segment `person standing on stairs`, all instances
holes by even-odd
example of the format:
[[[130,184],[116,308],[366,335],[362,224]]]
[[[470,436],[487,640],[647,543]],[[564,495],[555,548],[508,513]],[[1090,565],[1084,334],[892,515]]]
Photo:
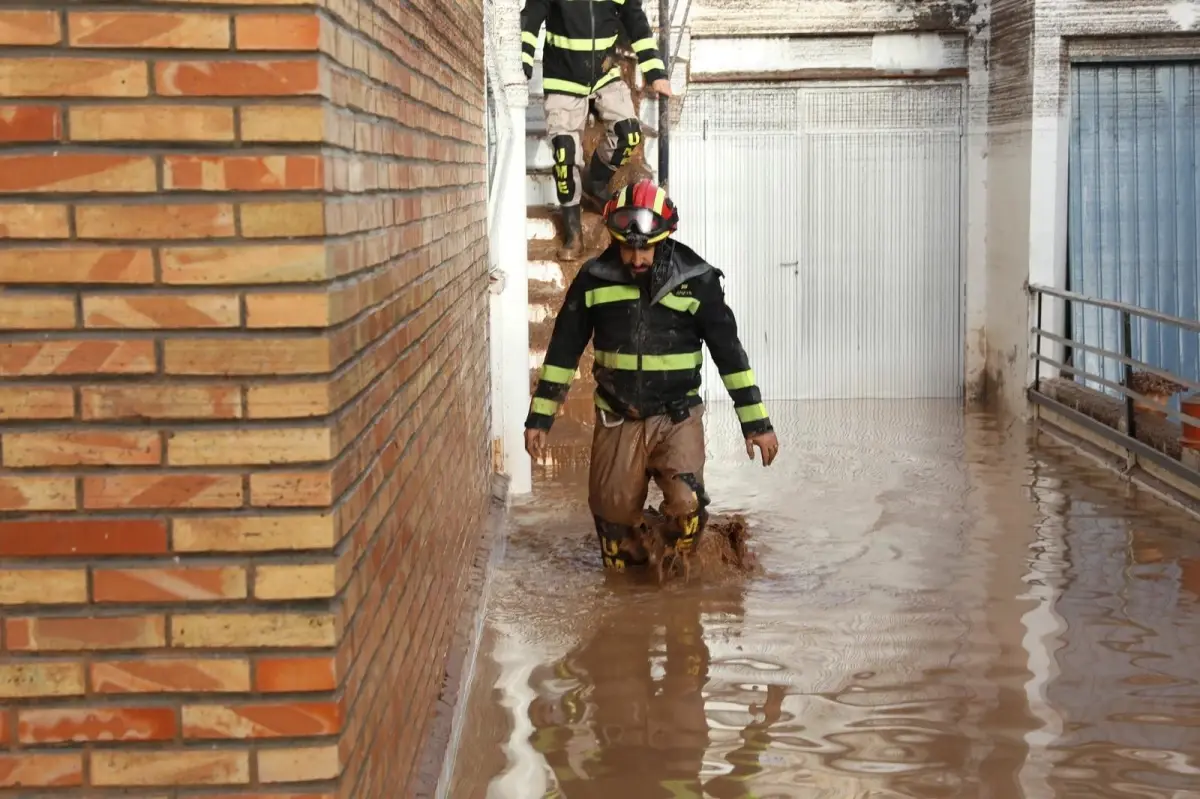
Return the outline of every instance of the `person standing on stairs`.
[[[643,137],[629,87],[624,80],[614,50],[621,28],[630,39],[646,84],[659,95],[671,97],[670,81],[640,0],[612,0],[604,3],[591,0],[526,0],[521,15],[523,68],[527,79],[531,78],[540,29],[546,25],[543,65],[544,102],[547,130],[553,154],[556,195],[562,209],[564,232],[559,258],[570,262],[579,258],[582,250],[581,195],[585,195],[601,209],[610,198],[609,183],[616,170],[627,163]],[[606,134],[592,155],[585,178],[581,135],[591,111],[605,124]]]

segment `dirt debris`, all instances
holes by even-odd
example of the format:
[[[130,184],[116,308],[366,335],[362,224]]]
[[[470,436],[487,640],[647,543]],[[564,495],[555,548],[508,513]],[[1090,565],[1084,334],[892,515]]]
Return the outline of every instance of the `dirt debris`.
[[[673,581],[689,582],[698,579],[711,580],[759,573],[759,562],[749,546],[750,530],[744,516],[737,514],[715,514],[711,515],[695,551],[687,556],[676,555],[666,543],[675,537],[666,518],[655,510],[649,509],[645,512],[646,525],[641,533],[643,544],[651,556],[651,569],[662,583]]]

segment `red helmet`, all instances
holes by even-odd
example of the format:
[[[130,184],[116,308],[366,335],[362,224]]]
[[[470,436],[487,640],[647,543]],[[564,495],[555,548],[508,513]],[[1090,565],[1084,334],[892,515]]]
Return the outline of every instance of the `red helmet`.
[[[607,204],[604,210],[605,223],[612,237],[622,243],[638,249],[646,248],[666,238],[677,229],[679,217],[676,207],[667,195],[666,191],[649,179],[643,179],[620,190]]]

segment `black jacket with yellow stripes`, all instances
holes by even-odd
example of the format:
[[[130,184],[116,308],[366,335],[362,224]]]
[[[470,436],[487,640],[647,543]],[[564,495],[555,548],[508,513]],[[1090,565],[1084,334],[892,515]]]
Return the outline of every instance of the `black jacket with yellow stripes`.
[[[619,32],[623,28],[638,59],[645,81],[649,83],[667,77],[665,65],[657,50],[651,29],[640,0],[526,0],[521,15],[523,65],[527,79],[531,77],[540,27],[545,23],[547,33],[544,47],[543,76],[545,92],[585,96],[622,77],[612,56]]]
[[[699,404],[704,344],[708,348],[734,404],[745,436],[770,431],[772,427],[744,349],[739,340],[735,316],[726,303],[721,283],[722,273],[684,245],[670,239],[659,246],[656,262],[645,279],[635,279],[621,260],[616,244],[582,267],[567,292],[556,322],[526,423],[527,428],[549,429],[568,391],[580,357],[589,341],[593,340],[597,407],[630,418],[646,418]]]

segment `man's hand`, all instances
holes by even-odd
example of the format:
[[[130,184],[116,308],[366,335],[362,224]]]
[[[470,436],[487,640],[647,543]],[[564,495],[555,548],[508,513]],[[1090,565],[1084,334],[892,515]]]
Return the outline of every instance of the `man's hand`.
[[[655,81],[651,84],[651,89],[660,96],[667,97],[672,97],[672,91],[671,84],[668,79],[662,78]]]
[[[540,460],[545,450],[547,435],[545,430],[534,428],[527,428],[524,433],[525,451],[535,460]]]
[[[754,448],[757,446],[761,453],[763,466],[770,466],[778,453],[779,447],[779,442],[774,432],[766,432],[753,435],[746,438],[746,450],[749,458],[753,460],[755,456]],[[527,443],[529,441],[527,432]]]

